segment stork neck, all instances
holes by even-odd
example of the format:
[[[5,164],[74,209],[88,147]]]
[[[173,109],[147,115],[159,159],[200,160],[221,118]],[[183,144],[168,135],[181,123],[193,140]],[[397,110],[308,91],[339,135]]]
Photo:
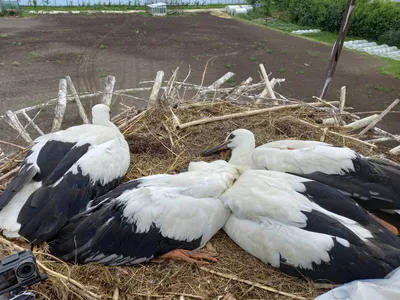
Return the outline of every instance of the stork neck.
[[[233,149],[232,152],[231,157],[229,161],[232,164],[240,166],[250,166],[253,164],[251,155],[253,150],[254,150],[255,146],[254,144],[243,144]]]

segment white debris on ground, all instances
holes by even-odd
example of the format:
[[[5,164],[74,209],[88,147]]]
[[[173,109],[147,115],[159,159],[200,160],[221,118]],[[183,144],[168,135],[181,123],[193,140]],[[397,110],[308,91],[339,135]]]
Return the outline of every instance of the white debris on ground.
[[[254,10],[252,5],[229,5],[225,7],[225,10],[228,14],[233,16],[246,15]]]
[[[376,55],[393,59],[400,61],[400,50],[396,47],[395,46],[391,47],[385,44],[381,45],[377,45],[377,43],[373,42],[369,42],[366,40],[355,40],[353,41],[348,41],[344,43],[344,47],[348,48],[349,49],[357,50],[369,53],[370,54]]]
[[[322,31],[318,29],[311,29],[307,30],[297,30],[290,32],[294,34],[299,34],[299,35],[303,34],[316,33],[318,33]]]

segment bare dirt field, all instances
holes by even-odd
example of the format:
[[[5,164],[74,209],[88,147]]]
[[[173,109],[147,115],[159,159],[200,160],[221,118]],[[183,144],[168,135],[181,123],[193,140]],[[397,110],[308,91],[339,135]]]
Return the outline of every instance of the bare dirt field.
[[[258,80],[258,64],[262,62],[273,77],[286,78],[286,83],[276,89],[289,97],[307,100],[318,93],[323,83],[332,47],[263,28],[233,19],[224,19],[203,12],[195,15],[167,17],[149,17],[138,14],[127,15],[115,14],[88,15],[80,14],[44,15],[26,18],[0,18],[0,115],[7,109],[17,109],[36,104],[57,96],[59,79],[67,75],[71,76],[79,92],[93,92],[103,89],[104,77],[109,74],[116,75],[116,89],[136,87],[140,81],[154,80],[157,70],[163,70],[168,78],[176,67],[180,64],[180,79],[184,77],[190,64],[192,69],[191,82],[200,83],[206,61],[212,57],[217,56],[208,67],[204,84],[210,84],[228,71],[234,71],[236,84],[251,76]],[[358,111],[382,110],[399,96],[400,80],[379,73],[376,69],[381,63],[378,59],[345,50],[341,57],[332,85],[326,98],[330,100],[339,98],[340,86],[347,85],[347,105],[352,106]],[[381,127],[394,133],[399,133],[397,114],[391,114],[382,122]],[[70,111],[64,126],[68,126],[75,122],[80,122],[77,112]],[[7,135],[7,124],[1,124],[0,139]],[[45,132],[51,124],[52,112],[48,110],[48,126],[43,125]]]

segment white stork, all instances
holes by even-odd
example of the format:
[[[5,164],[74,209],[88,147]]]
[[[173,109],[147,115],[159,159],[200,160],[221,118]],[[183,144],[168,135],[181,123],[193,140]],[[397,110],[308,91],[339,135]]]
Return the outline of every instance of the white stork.
[[[286,140],[271,142],[255,148],[255,136],[251,131],[244,129],[238,129],[229,134],[223,143],[203,153],[203,155],[207,156],[222,150],[231,149],[232,153],[230,160],[231,164],[245,166],[251,169],[264,169],[285,172],[316,180],[331,186],[354,199],[362,206],[368,210],[400,210],[400,168],[390,164],[385,164],[381,162],[367,158],[347,147],[338,147],[326,143],[314,141]]]
[[[132,265],[146,262],[154,258],[184,260],[192,263],[197,259],[204,258],[210,260],[215,260],[209,255],[191,252],[201,247],[225,224],[230,212],[218,198],[239,176],[237,168],[224,161],[216,161],[211,163],[201,162],[193,162],[189,164],[188,172],[171,175],[165,174],[153,175],[137,179],[123,184],[106,194],[92,201],[87,210],[70,219],[67,224],[52,241],[48,242],[52,254],[66,261],[71,261],[82,264],[92,262],[107,265]]]
[[[129,147],[123,136],[118,129],[110,120],[110,111],[107,105],[99,104],[92,108],[92,124],[84,124],[41,136],[35,140],[33,145],[24,160],[18,174],[10,183],[7,188],[0,196],[0,227],[6,237],[17,237],[21,235],[32,241],[36,239],[40,242],[41,238],[51,234],[64,223],[67,218],[86,207],[86,202],[99,195],[103,194],[118,185],[128,169],[130,161]]]
[[[292,276],[332,282],[339,284],[358,279],[381,278],[396,268],[400,266],[400,239],[389,231],[351,198],[324,184],[308,179],[285,173],[274,171],[246,169],[239,178],[220,198],[233,212],[223,228],[230,238],[246,251],[262,261],[271,265]]]

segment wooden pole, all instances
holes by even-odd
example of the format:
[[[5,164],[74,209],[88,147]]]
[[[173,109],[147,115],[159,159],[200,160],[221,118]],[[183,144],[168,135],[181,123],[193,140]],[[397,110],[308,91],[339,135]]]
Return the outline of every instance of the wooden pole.
[[[58,96],[59,96],[55,109],[55,116],[54,118],[51,132],[55,132],[60,130],[67,104],[67,80],[65,79],[60,79],[59,84],[59,91]]]
[[[6,113],[7,116],[9,120],[9,125],[15,129],[21,136],[24,140],[30,144],[33,142],[33,141],[29,134],[25,129],[20,122],[18,118],[11,110],[7,110]]]
[[[254,110],[237,113],[226,115],[202,119],[182,124],[176,127],[178,129],[182,129],[193,126],[207,123],[212,122],[230,119],[242,117],[251,116],[267,112],[277,111],[285,109],[289,109],[303,107],[301,106],[308,105],[314,107],[323,106],[327,104],[320,102],[314,102],[312,103],[305,103],[290,105],[286,105],[271,107],[263,109]],[[338,104],[338,101],[332,101],[331,104]]]
[[[164,72],[162,71],[158,71],[156,75],[156,78],[150,95],[148,104],[148,108],[156,106],[158,101],[158,94],[161,87],[162,81],[164,76]]]
[[[235,76],[235,74],[231,72],[229,72],[217,80],[212,84],[209,87],[208,85],[208,89],[217,89],[223,84],[227,81],[234,76]]]
[[[23,112],[21,113],[29,123],[28,125],[30,124],[37,130],[40,135],[44,135],[43,131],[39,128],[29,116],[25,111],[21,111]]]
[[[105,78],[105,80],[103,94],[102,100],[102,104],[104,104],[110,107],[112,99],[113,91],[116,79],[115,76],[110,75]]]
[[[350,23],[351,18],[354,8],[356,0],[348,0],[344,14],[342,20],[341,27],[338,34],[337,40],[334,45],[331,54],[330,62],[327,71],[326,79],[323,87],[320,93],[320,98],[324,98],[329,87],[332,81],[335,70],[341,53],[346,36]]]
[[[400,99],[396,99],[393,103],[386,108],[379,116],[375,119],[363,130],[359,133],[359,136],[361,136],[365,134],[369,130],[373,127],[380,121],[381,121],[386,114],[390,112],[390,110],[394,108],[400,101]]]
[[[80,115],[82,119],[85,124],[89,124],[90,122],[87,116],[83,106],[78,95],[76,90],[70,77],[71,76],[66,76],[67,83],[72,93],[75,100],[76,104],[78,108],[79,115]]]

